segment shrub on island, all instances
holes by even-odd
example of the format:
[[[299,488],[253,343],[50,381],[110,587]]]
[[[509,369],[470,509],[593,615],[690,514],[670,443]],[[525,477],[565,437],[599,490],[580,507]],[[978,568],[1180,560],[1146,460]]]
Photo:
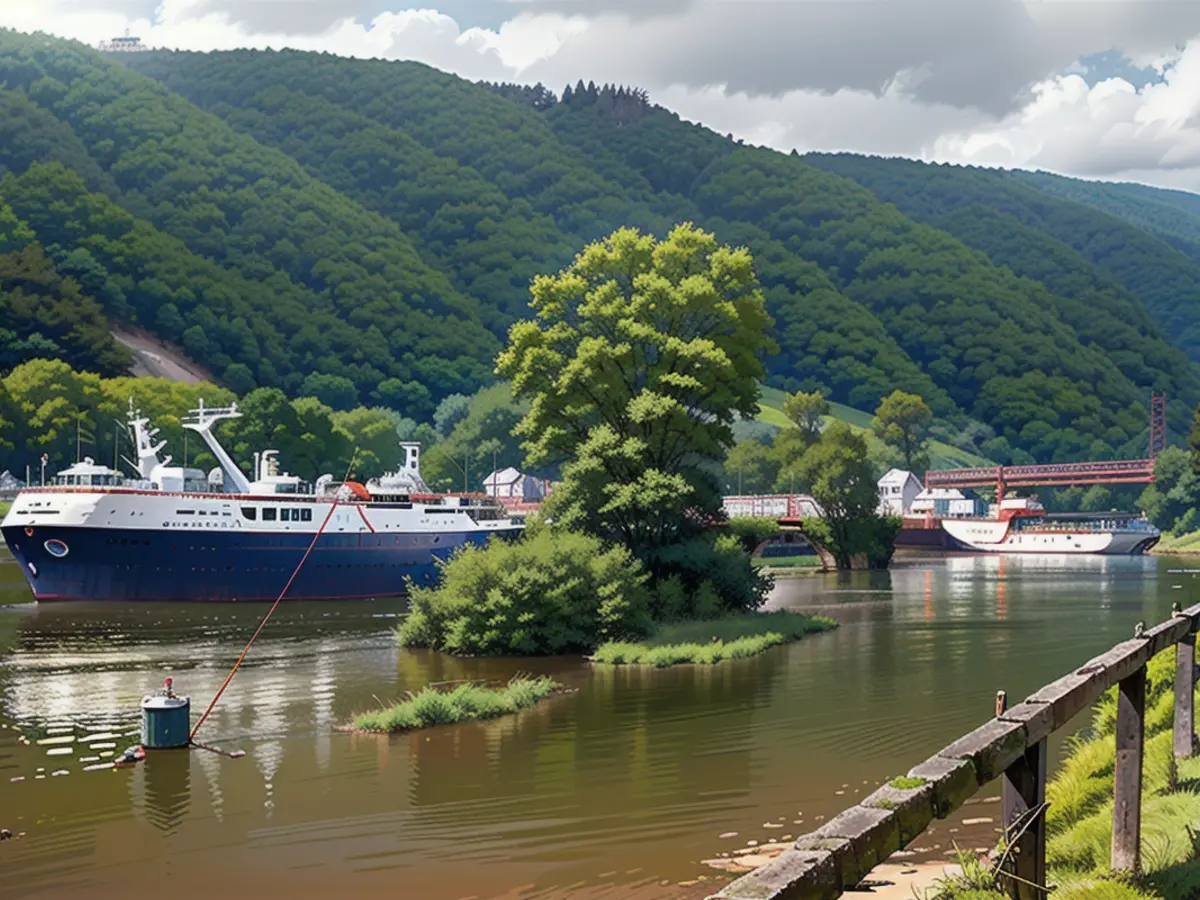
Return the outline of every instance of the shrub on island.
[[[465,546],[443,564],[441,583],[435,587],[410,587],[410,613],[398,630],[400,643],[464,655],[543,655],[588,653],[604,640],[637,639],[651,629],[651,594],[644,568],[627,550],[591,536],[541,526],[517,541],[493,540],[483,547]]]

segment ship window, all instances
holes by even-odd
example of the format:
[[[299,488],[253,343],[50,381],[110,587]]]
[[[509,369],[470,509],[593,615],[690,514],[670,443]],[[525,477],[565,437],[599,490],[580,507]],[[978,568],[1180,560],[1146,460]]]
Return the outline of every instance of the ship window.
[[[268,507],[263,509],[263,521],[275,521],[277,516],[275,508]]]
[[[251,521],[257,521],[257,507],[242,507],[241,510],[243,517]]]
[[[312,509],[306,508],[301,511],[302,520],[307,522],[312,521]]]
[[[290,508],[281,508],[279,512],[280,521],[290,521],[291,517],[291,512]]]
[[[177,509],[176,511],[177,515],[194,515],[196,511],[191,509]]]

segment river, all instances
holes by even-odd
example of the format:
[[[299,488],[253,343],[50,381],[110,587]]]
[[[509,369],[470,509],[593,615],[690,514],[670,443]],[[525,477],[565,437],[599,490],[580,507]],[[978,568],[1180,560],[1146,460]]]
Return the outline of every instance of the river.
[[[1192,576],[1167,573],[1182,561],[1159,558],[960,557],[901,560],[890,571],[779,580],[770,604],[831,615],[842,627],[750,660],[666,670],[594,669],[581,660],[459,660],[397,649],[392,634],[404,605],[397,601],[282,605],[200,736],[206,742],[247,751],[241,760],[201,751],[159,752],[134,769],[88,769],[135,742],[140,698],[171,675],[199,713],[220,683],[265,608],[233,605],[0,605],[0,826],[26,835],[0,844],[0,897],[242,896],[261,891],[292,897],[530,898],[702,896],[724,877],[700,863],[720,851],[804,831],[990,716],[999,687],[1016,700],[1169,612],[1172,601],[1194,602]],[[509,677],[519,671],[550,674],[578,690],[506,719],[385,738],[334,733],[352,714],[435,680]],[[951,821],[920,841],[938,858],[952,842],[991,843],[991,828],[963,829]],[[11,558],[0,555],[0,592],[12,600],[25,590]],[[999,812],[994,805],[966,807],[975,818]]]

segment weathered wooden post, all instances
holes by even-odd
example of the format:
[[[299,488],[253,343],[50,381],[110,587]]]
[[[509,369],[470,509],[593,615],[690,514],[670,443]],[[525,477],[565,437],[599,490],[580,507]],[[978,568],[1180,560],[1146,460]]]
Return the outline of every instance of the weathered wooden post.
[[[1014,877],[1002,878],[1002,883],[1009,897],[1015,900],[1043,900],[1045,893],[1046,868],[1045,863],[1045,818],[1041,808],[1044,803],[1046,777],[1047,741],[1043,739],[1028,748],[1020,758],[1005,770],[1002,783],[1003,822],[1006,843],[1010,848],[1011,872]],[[996,700],[996,716],[1000,718],[1007,710],[1007,694],[999,690]]]
[[[1140,828],[1142,765],[1144,733],[1146,670],[1144,665],[1118,683],[1118,704],[1116,726],[1116,752],[1114,772],[1114,799],[1111,865],[1114,872],[1137,873],[1140,869]]]
[[[1189,631],[1176,646],[1175,700],[1174,721],[1174,755],[1176,759],[1188,759],[1193,755],[1194,737],[1195,648],[1196,636],[1194,631]],[[1177,603],[1172,612],[1177,616],[1182,613]]]

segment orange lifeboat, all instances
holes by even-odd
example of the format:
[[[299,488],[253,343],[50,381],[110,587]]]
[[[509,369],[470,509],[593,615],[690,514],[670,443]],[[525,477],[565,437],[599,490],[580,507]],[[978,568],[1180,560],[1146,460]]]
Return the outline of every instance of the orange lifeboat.
[[[372,496],[364,485],[358,482],[350,481],[343,483],[357,499],[364,501],[370,501]]]

